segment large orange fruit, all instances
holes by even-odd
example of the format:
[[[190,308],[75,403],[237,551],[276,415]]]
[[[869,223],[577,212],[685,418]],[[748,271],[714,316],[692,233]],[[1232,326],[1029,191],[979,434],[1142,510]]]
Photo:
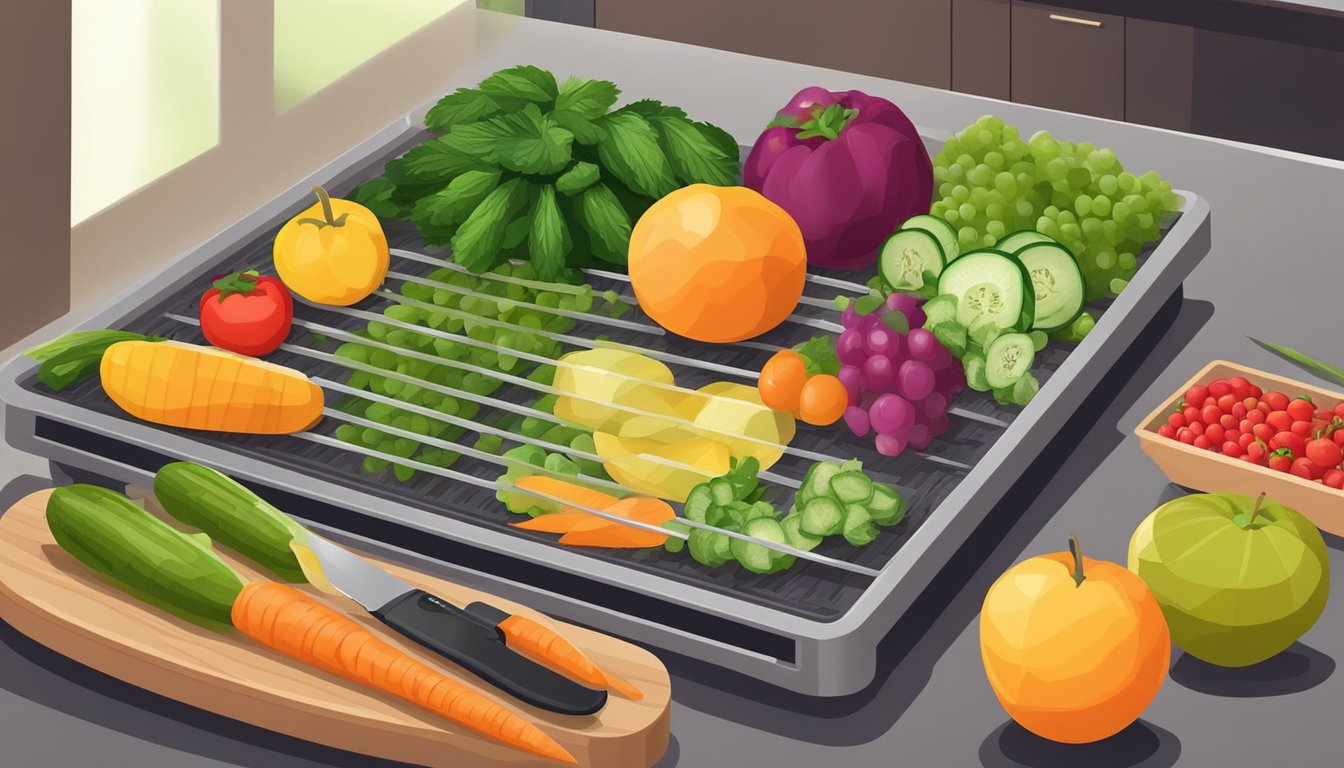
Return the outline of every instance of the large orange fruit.
[[[1082,557],[1071,537],[1071,550],[1032,558],[1010,568],[989,588],[980,617],[981,654],[990,684],[1004,709],[1022,727],[1044,738],[1063,743],[1088,743],[1112,736],[1134,722],[1154,699],[1169,670],[1171,641],[1159,604],[1143,581],[1121,565]]]
[[[654,320],[672,333],[707,342],[733,342],[755,337],[781,323],[793,311],[801,295],[806,273],[806,251],[800,228],[783,209],[752,189],[695,184],[674,191],[654,203],[640,218],[631,233],[628,264],[630,280],[640,306]]]

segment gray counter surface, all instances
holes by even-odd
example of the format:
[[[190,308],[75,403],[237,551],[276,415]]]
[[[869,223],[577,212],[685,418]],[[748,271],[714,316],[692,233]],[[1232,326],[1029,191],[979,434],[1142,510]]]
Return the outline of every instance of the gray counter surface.
[[[558,73],[613,78],[630,98],[657,97],[725,127],[747,144],[793,92],[807,85],[861,89],[896,101],[919,125],[954,130],[989,112],[1032,131],[1046,127],[1058,136],[1113,147],[1129,170],[1157,169],[1177,186],[1206,196],[1213,208],[1213,250],[1185,284],[1185,298],[1171,327],[1116,372],[1115,397],[1083,416],[1085,423],[1053,457],[1035,498],[1008,499],[884,643],[882,671],[869,691],[840,700],[806,699],[763,688],[684,659],[665,657],[674,678],[673,742],[661,765],[704,768],[1056,766],[1253,766],[1277,764],[1306,768],[1344,765],[1344,675],[1334,665],[1344,654],[1344,602],[1336,598],[1301,643],[1271,662],[1235,673],[1216,671],[1176,654],[1171,676],[1141,722],[1098,746],[1066,748],[1043,743],[1009,723],[985,681],[978,653],[977,613],[988,584],[1009,565],[1028,556],[1063,549],[1068,532],[1077,532],[1093,557],[1122,561],[1130,533],[1143,516],[1173,492],[1158,469],[1142,454],[1130,432],[1141,416],[1205,364],[1220,357],[1303,379],[1307,375],[1249,342],[1248,335],[1282,341],[1324,358],[1344,359],[1340,296],[1344,281],[1339,219],[1344,208],[1344,164],[841,73],[604,32],[462,9],[463,23],[476,25],[478,50],[472,70],[453,77],[444,89],[471,84],[497,68],[530,61]],[[387,765],[254,729],[180,706],[83,669],[0,624],[0,765],[5,768],[284,767]],[[41,484],[42,463],[0,447],[0,481],[8,482],[4,502]],[[1344,590],[1344,542],[1329,537],[1335,594]]]

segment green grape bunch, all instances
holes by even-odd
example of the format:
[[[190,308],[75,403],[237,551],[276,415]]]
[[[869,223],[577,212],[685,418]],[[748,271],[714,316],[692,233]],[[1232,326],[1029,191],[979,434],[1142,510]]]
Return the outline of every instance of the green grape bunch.
[[[1019,128],[993,116],[984,116],[949,139],[933,160],[937,193],[930,212],[956,227],[962,250],[992,246],[1006,235],[1019,230],[1034,230],[1054,238],[1071,251],[1085,279],[1088,300],[1117,295],[1136,271],[1137,256],[1146,244],[1159,238],[1161,223],[1183,203],[1170,184],[1153,170],[1138,175],[1125,171],[1113,150],[1085,142],[1076,144],[1053,137],[1049,131],[1039,131],[1023,141]]]

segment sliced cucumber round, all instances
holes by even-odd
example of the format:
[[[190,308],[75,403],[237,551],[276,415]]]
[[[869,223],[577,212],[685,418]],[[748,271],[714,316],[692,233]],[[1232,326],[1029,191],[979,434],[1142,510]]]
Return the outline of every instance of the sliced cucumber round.
[[[946,262],[950,262],[956,259],[960,254],[960,245],[957,231],[952,225],[942,218],[927,214],[922,214],[910,218],[903,223],[900,229],[917,229],[925,231],[933,235],[941,245]]]
[[[793,563],[793,556],[766,547],[758,543],[732,538],[729,545],[733,557],[746,569],[755,573],[769,573],[786,568]],[[742,534],[779,544],[788,544],[787,535],[777,518],[762,518],[750,519],[743,527]]]
[[[951,294],[957,298],[957,321],[968,328],[989,323],[1000,329],[1028,330],[1034,317],[1034,294],[1029,277],[1021,262],[1011,255],[995,249],[980,249],[966,253],[945,268],[939,278],[938,294]]]
[[[1085,286],[1081,272],[1071,253],[1063,246],[1053,243],[1038,243],[1023,247],[1016,255],[1026,269],[1032,284],[1034,296],[1034,316],[1031,328],[1048,333],[1069,326],[1083,310]]]
[[[986,366],[985,375],[987,383],[994,389],[1010,387],[1031,370],[1035,355],[1034,343],[1029,335],[1020,333],[1009,333],[999,337],[992,342],[986,351]]]
[[[879,258],[879,270],[882,276],[893,289],[905,291],[920,291],[927,284],[935,283],[946,263],[942,247],[934,235],[922,229],[902,229],[892,234],[883,245]]]
[[[1049,236],[1034,230],[1019,230],[1006,235],[997,242],[994,247],[1005,252],[1015,254],[1024,248],[1030,245],[1045,243],[1056,243],[1058,242]]]

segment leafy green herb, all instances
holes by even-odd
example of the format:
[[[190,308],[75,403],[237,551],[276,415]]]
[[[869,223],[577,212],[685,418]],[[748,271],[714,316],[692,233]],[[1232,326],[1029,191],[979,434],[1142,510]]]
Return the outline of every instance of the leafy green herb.
[[[559,92],[554,74],[531,65],[521,65],[494,73],[481,82],[479,90],[492,98],[521,99],[538,103],[553,103]]]
[[[628,257],[627,250],[631,227],[630,218],[610,188],[600,182],[585,190],[579,197],[582,223],[590,236],[590,245],[593,255],[609,263],[624,265]]]
[[[1252,338],[1250,339],[1265,348],[1285,358],[1317,376],[1338,385],[1344,386],[1344,369],[1309,356],[1292,348],[1279,344]]]
[[[481,161],[499,165],[509,170],[529,174],[545,175],[561,172],[572,159],[573,134],[557,125],[553,119],[542,115],[536,104],[529,104],[519,112],[498,116],[482,122],[456,127],[440,139],[449,147]]]
[[[646,118],[633,112],[618,112],[605,117],[603,125],[607,134],[598,144],[599,159],[620,181],[632,190],[648,197],[659,198],[674,190],[677,185],[667,158],[660,145],[658,133]]]
[[[835,351],[832,338],[826,335],[819,335],[793,348],[803,359],[806,370],[811,375],[822,373],[837,375],[841,366]]]
[[[440,132],[447,132],[453,125],[475,122],[498,113],[503,107],[495,100],[478,90],[470,89],[461,89],[442,98],[427,113],[425,123],[428,128]]]
[[[45,344],[33,348],[23,353],[29,357],[43,362],[38,371],[38,381],[55,391],[60,391],[81,380],[98,368],[105,351],[111,346],[122,341],[142,341],[157,342],[164,341],[164,337],[148,336],[131,332],[112,330],[75,331]]]
[[[559,208],[554,187],[542,187],[531,217],[529,241],[533,267],[541,280],[553,280],[559,277],[565,268],[565,259],[572,245],[567,224]]]
[[[484,272],[501,262],[502,250],[506,227],[525,200],[525,182],[521,179],[513,179],[490,192],[461,225],[451,240],[456,261],[474,272]]]
[[[556,189],[564,195],[573,195],[586,189],[595,183],[600,179],[600,170],[595,164],[581,161],[575,164],[565,173],[556,180]]]
[[[385,177],[379,177],[365,182],[357,186],[350,195],[351,200],[365,206],[377,217],[392,218],[400,214],[400,206],[392,199],[396,189],[396,185]]]
[[[614,83],[603,80],[586,80],[570,77],[560,85],[556,106],[557,111],[567,111],[591,120],[602,117],[617,100],[620,91]]]

